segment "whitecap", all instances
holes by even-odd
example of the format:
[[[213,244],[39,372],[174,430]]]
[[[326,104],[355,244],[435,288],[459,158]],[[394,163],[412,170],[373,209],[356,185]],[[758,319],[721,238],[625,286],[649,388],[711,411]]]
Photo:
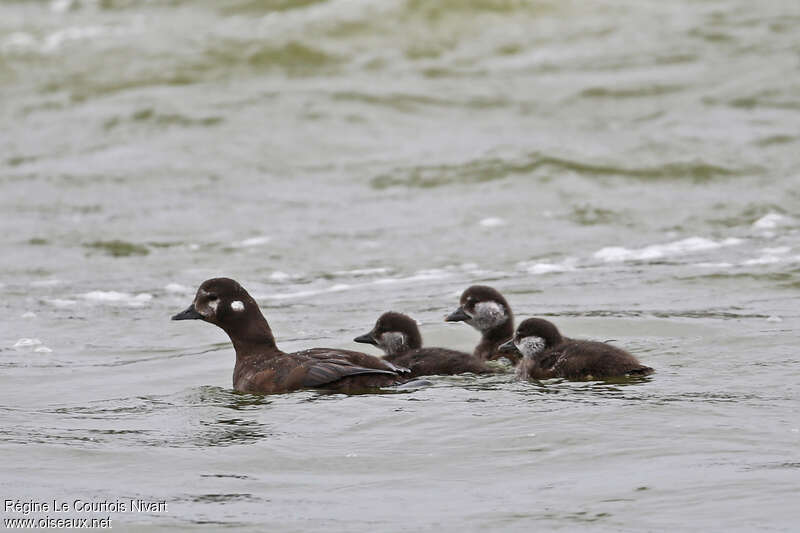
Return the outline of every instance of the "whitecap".
[[[13,346],[13,348],[25,348],[42,345],[42,340],[35,338],[20,338]]]
[[[374,281],[373,284],[384,284],[407,283],[419,281],[426,281],[444,279],[452,276],[452,273],[442,269],[424,269],[416,272],[411,276],[391,278],[381,278]]]
[[[574,267],[563,265],[548,263],[536,263],[527,267],[526,270],[529,274],[533,274],[535,275],[549,273],[563,272],[571,270],[574,270]]]
[[[55,279],[50,279],[46,280],[38,280],[30,282],[30,286],[35,287],[51,287],[59,285],[63,283],[61,280]]]
[[[692,266],[704,268],[729,268],[733,266],[733,263],[723,262],[704,262],[700,263],[697,263]]]
[[[74,8],[75,4],[75,0],[53,0],[50,4],[50,9],[55,13],[63,13],[68,11]]]
[[[24,32],[13,32],[6,37],[0,45],[0,49],[4,52],[22,51],[22,50],[34,48],[37,44],[36,38],[32,35]]]
[[[192,289],[186,286],[176,283],[168,283],[164,288],[165,291],[171,293],[188,293],[192,292]]]
[[[233,246],[238,248],[241,247],[253,247],[262,245],[268,243],[271,239],[271,237],[265,236],[259,236],[246,239],[233,244]]]
[[[391,269],[384,267],[378,267],[374,268],[364,268],[348,270],[341,270],[333,273],[339,276],[364,276],[376,274],[384,274],[388,273]]]
[[[277,299],[279,300],[284,299],[299,298],[333,292],[337,292],[349,289],[352,287],[346,284],[337,284],[332,286],[320,289],[299,291],[280,294],[271,294],[263,296],[269,299]]]
[[[76,300],[66,299],[50,299],[45,301],[56,307],[62,307],[60,308],[76,306],[77,302]]]
[[[780,247],[764,248],[760,250],[766,254],[775,255],[781,255],[789,253],[791,250],[791,248],[787,246],[782,246]]]
[[[763,256],[747,260],[741,264],[747,266],[754,265],[761,265],[774,264],[780,262],[782,258],[772,255],[765,255]]]
[[[141,293],[134,295],[129,293],[114,291],[91,291],[80,296],[86,300],[99,303],[110,303],[114,304],[119,303],[135,307],[139,307],[152,300],[153,296],[147,293]]]
[[[771,315],[765,320],[768,322],[774,323],[778,323],[783,321],[782,318],[776,315]]]
[[[594,253],[594,258],[608,262],[620,262],[625,261],[648,260],[713,249],[741,244],[742,239],[734,238],[728,238],[721,241],[716,241],[700,237],[691,237],[668,243],[651,245],[636,249],[630,249],[622,247],[605,247]]]
[[[21,318],[30,319],[35,318],[37,317],[36,313],[32,312],[33,311],[28,311],[21,315]]]
[[[288,280],[291,276],[287,273],[280,271],[275,271],[268,277],[272,280],[277,281],[283,281]]]
[[[69,41],[75,41],[95,38],[100,36],[104,36],[108,33],[107,29],[101,26],[86,26],[82,27],[70,27],[58,30],[48,35],[45,39],[41,47],[42,52],[53,52]]]
[[[770,212],[759,219],[753,223],[753,227],[760,229],[773,229],[780,225],[786,224],[789,220],[788,217],[774,212]]]
[[[506,225],[506,221],[504,219],[496,217],[488,217],[479,221],[479,225],[483,227],[497,227]]]
[[[107,302],[116,302],[130,299],[132,296],[128,293],[113,291],[91,291],[81,295],[84,299],[92,301]]]
[[[41,353],[52,353],[53,351],[52,349],[46,346],[42,345],[43,346],[39,346],[34,349],[34,352]]]
[[[570,256],[559,263],[529,261],[519,262],[517,265],[518,269],[526,271],[527,273],[535,275],[571,271],[575,270],[576,259]]]

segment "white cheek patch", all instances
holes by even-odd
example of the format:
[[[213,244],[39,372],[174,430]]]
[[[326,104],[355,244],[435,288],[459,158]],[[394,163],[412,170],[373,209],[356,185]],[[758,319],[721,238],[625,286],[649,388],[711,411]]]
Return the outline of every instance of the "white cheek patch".
[[[212,310],[215,315],[218,307],[219,300],[215,300],[208,303],[208,307]]]
[[[379,345],[388,355],[392,355],[402,353],[408,350],[408,342],[406,334],[399,332],[384,332],[379,339]]]
[[[230,306],[232,310],[236,312],[240,312],[244,310],[245,308],[243,302],[236,300],[238,301],[233,301]]]
[[[518,349],[522,353],[524,357],[533,358],[544,350],[546,342],[542,337],[534,336],[528,336],[514,343]]]
[[[475,305],[473,314],[469,322],[472,326],[481,331],[489,330],[502,324],[508,319],[504,307],[496,302],[488,302],[480,302]]]

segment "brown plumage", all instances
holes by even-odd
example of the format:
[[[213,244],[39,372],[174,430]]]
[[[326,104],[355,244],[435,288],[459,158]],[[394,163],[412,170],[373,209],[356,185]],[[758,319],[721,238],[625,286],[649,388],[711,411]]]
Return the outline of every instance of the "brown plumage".
[[[645,376],[655,372],[652,368],[643,365],[630,353],[607,343],[572,339],[562,337],[556,326],[547,320],[533,318],[523,321],[519,326],[513,339],[500,347],[501,352],[516,352],[524,357],[517,368],[517,376],[526,379],[538,379],[563,378],[571,380],[586,380],[628,376]]]
[[[184,311],[172,317],[172,320],[200,319],[218,326],[228,334],[236,351],[236,361],[233,376],[233,386],[237,391],[264,394],[281,393],[304,388],[323,388],[346,392],[357,392],[404,382],[409,371],[375,357],[359,352],[325,348],[315,348],[292,353],[284,353],[277,347],[270,328],[257,303],[236,281],[226,278],[213,278],[202,283],[192,304]]]
[[[415,321],[407,315],[394,312],[387,312],[380,316],[371,331],[354,339],[355,342],[372,344],[382,349],[386,354],[383,359],[397,366],[409,368],[411,377],[434,375],[450,375],[469,372],[479,374],[493,372],[483,361],[472,354],[444,348],[423,348],[421,335]]]

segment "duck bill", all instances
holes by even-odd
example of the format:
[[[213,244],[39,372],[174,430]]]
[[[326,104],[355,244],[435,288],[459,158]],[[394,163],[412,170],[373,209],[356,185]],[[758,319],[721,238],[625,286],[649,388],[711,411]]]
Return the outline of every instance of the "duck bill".
[[[353,339],[354,342],[375,345],[376,347],[377,343],[371,332],[364,334],[359,336]]]
[[[505,343],[499,346],[497,350],[497,354],[506,354],[521,355],[518,349],[512,340],[510,340]]]
[[[203,316],[198,313],[195,309],[193,303],[185,310],[171,317],[171,320],[184,320],[199,319],[203,319]]]
[[[461,306],[457,310],[448,315],[445,319],[446,322],[453,322],[468,321],[470,318],[463,309]]]

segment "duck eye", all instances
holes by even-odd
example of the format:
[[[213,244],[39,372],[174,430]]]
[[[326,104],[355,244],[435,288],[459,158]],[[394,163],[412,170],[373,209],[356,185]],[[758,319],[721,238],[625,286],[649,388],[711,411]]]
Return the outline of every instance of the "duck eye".
[[[208,296],[208,301],[213,302],[218,300],[218,296],[213,294]]]

